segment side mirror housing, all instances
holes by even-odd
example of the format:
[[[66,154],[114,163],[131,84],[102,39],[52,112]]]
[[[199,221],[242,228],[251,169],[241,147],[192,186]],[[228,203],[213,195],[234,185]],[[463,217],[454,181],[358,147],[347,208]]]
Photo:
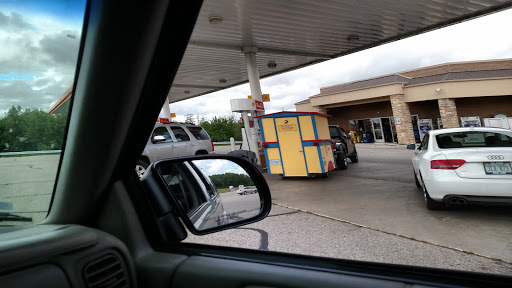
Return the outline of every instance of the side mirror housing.
[[[267,184],[261,172],[251,163],[239,157],[224,155],[201,155],[158,161],[149,166],[141,180],[154,209],[158,211],[157,215],[168,215],[173,210],[192,234],[203,235],[260,221],[267,216],[271,208],[271,195]]]
[[[154,144],[161,142],[166,141],[166,138],[164,136],[158,135],[153,137],[152,136],[151,142]]]
[[[417,149],[417,145],[415,144],[409,144],[405,147],[407,147],[407,150],[415,150]]]

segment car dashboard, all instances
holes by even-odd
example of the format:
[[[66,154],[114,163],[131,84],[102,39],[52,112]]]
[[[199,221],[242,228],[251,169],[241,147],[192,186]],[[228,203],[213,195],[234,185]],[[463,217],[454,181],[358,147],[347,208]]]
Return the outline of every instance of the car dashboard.
[[[0,266],[0,287],[7,287],[132,287],[136,286],[133,263],[126,247],[120,240],[106,233],[93,229],[77,225],[36,225],[30,228],[5,227],[0,230]]]

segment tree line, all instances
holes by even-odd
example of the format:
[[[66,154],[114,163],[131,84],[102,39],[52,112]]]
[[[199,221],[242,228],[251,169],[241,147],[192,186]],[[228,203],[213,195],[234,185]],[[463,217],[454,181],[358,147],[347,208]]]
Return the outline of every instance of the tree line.
[[[202,119],[199,124],[209,135],[213,142],[219,142],[230,141],[230,137],[234,137],[235,140],[240,141],[242,140],[242,136],[241,129],[243,126],[240,122],[236,120],[234,116],[222,116],[218,117],[214,117],[209,121]]]
[[[13,106],[6,112],[5,117],[0,119],[0,152],[40,151],[45,150],[58,150],[62,149],[63,140],[66,127],[67,114],[50,114],[41,109],[24,109],[19,106]],[[220,142],[229,141],[232,136],[238,141],[242,140],[241,128],[244,126],[236,120],[234,116],[221,116],[208,120],[202,119],[199,124],[210,136],[214,142]]]
[[[209,176],[210,179],[218,189],[224,188],[228,188],[233,185],[236,189],[239,185],[250,186],[254,186],[254,182],[252,180],[248,175],[232,173],[225,173],[223,174],[218,174]]]
[[[0,152],[40,151],[43,150],[61,150],[63,142],[67,118],[67,114],[55,115],[50,114],[40,109],[23,109],[19,106],[13,106],[6,112],[5,117],[0,119]]]

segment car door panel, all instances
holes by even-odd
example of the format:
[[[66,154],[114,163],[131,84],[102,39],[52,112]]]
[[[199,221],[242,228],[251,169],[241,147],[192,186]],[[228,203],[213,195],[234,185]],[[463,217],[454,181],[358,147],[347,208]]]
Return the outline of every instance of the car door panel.
[[[171,287],[206,287],[211,286],[213,282],[215,287],[318,287],[404,287],[404,283],[385,280],[374,279],[319,271],[258,263],[200,256],[192,256],[185,260],[178,268],[170,286]]]
[[[181,127],[177,127],[171,126],[170,129],[175,140],[175,145],[176,149],[173,151],[175,151],[172,157],[177,157],[189,155],[194,155],[196,151],[193,151],[194,146],[195,146],[192,142],[190,135]]]
[[[175,153],[176,145],[177,144],[170,133],[170,132],[167,126],[156,127],[153,133],[154,135],[156,130],[162,132],[163,128],[168,133],[164,137],[169,140],[155,143],[148,141],[149,148],[148,149],[152,159],[155,161],[173,157],[175,157]],[[164,135],[163,133],[159,133],[159,135]]]

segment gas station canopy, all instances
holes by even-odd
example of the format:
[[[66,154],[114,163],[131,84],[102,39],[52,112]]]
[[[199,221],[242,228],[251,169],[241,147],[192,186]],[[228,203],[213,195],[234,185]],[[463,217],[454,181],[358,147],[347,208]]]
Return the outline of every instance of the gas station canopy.
[[[186,51],[168,96],[170,103],[176,102],[224,89],[248,82],[247,60],[246,56],[247,52],[253,52],[254,57],[251,61],[256,64],[260,79],[387,43],[512,7],[511,0],[342,0],[317,1],[301,0],[205,0],[202,7]],[[51,113],[62,113],[68,98],[66,91],[50,108]]]
[[[512,7],[512,1],[496,0],[461,0],[451,1],[429,0],[360,0],[356,1],[342,0],[322,1],[278,0],[245,1],[225,0],[205,0],[179,70],[168,97],[171,103],[231,87],[248,81],[247,66],[243,51],[256,51],[258,68],[260,79],[362,50],[490,13]]]

